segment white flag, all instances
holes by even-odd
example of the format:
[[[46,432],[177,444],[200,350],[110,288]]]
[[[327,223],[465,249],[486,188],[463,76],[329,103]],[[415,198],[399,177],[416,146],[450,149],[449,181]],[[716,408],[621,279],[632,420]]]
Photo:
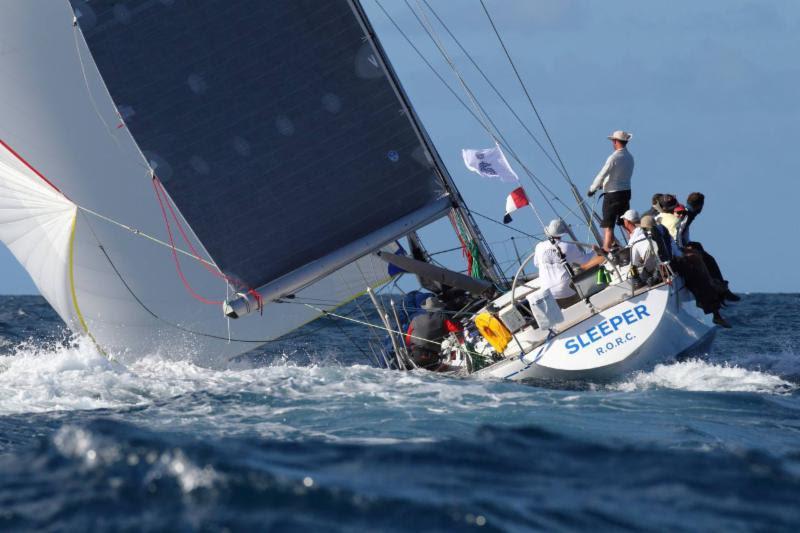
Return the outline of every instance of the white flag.
[[[486,178],[498,180],[502,182],[519,182],[518,177],[509,164],[499,145],[497,145],[493,148],[476,150],[472,149],[462,149],[462,154],[466,167]]]

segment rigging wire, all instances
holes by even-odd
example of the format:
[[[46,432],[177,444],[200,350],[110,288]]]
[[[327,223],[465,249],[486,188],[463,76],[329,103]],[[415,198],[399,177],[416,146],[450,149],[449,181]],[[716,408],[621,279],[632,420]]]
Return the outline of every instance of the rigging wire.
[[[478,104],[477,98],[467,84],[458,68],[436,33],[422,6],[420,0],[416,0],[419,12],[415,11],[408,0],[404,0],[405,4],[414,15],[450,67],[477,113],[479,114],[480,122],[482,126],[493,141],[499,145],[501,135],[496,125],[489,119],[488,114],[484,108]],[[546,226],[535,205],[531,203],[531,206],[542,227]],[[532,179],[540,193],[544,196],[543,192],[537,182]],[[510,150],[513,158],[519,161],[514,152]],[[551,209],[556,212],[548,199],[547,202]]]
[[[430,62],[383,5],[380,0],[375,0],[376,4],[395,28],[418,56],[445,87],[490,136],[498,139],[497,143],[508,152],[517,164],[521,167],[537,189],[552,211],[557,215],[559,214],[544,191],[550,194],[552,198],[560,204],[571,214],[583,222],[583,217],[577,213],[551,190],[519,157],[502,134],[491,117],[479,101],[475,100],[477,107],[485,116],[497,134],[496,138],[491,130],[487,128],[476,112],[457,93]],[[428,36],[436,43],[434,38],[427,29],[415,10],[406,1],[407,6]],[[472,93],[467,86],[467,92]]]
[[[168,320],[160,316],[144,303],[141,299],[134,291],[122,274],[97,236],[91,224],[87,219],[86,221],[92,233],[99,248],[114,272],[130,295],[143,310],[159,322],[176,329],[196,336],[214,339],[229,342],[234,342],[263,345],[264,344],[282,342],[312,336],[326,326],[319,326],[311,331],[302,333],[298,332],[271,339],[246,339],[231,337],[229,332],[227,336],[218,335],[194,330]],[[302,304],[302,302],[289,301],[279,302],[284,304],[291,303]],[[325,312],[321,314],[325,317]]]
[[[354,303],[361,314],[362,318],[366,321],[368,320],[367,313],[361,305],[358,298],[354,299]],[[356,261],[355,265],[361,275],[364,286],[369,287],[370,284],[360,265]],[[345,278],[343,273],[340,272],[340,278],[345,281],[345,286],[346,284],[349,294],[355,294],[359,291],[354,291],[350,285]],[[373,335],[373,341],[380,343],[380,339],[378,337],[376,332],[369,330]]]
[[[561,157],[543,121],[539,112],[534,103],[525,83],[524,83],[518,70],[494,22],[494,21],[483,0],[479,0],[485,14],[507,58],[509,63],[512,68],[521,87],[549,143],[561,166],[564,176],[568,182],[573,183]],[[427,5],[427,0],[423,0],[425,1]]]
[[[76,204],[76,208],[99,219],[121,228],[130,232],[137,236],[142,237],[166,248],[174,249],[169,243],[152,236],[138,229],[115,220],[83,206]],[[204,263],[208,266],[216,267],[217,266],[201,257],[193,254],[176,246],[174,250],[178,253],[195,260]]]
[[[483,0],[479,0],[490,24],[514,72],[518,82],[524,93],[551,147],[563,170],[562,175],[575,191],[576,187],[568,172],[561,156],[531,96],[529,91],[520,74],[500,33],[497,28],[492,17]],[[584,209],[587,227],[591,230],[593,229],[591,215],[585,210],[583,205],[586,201],[576,193],[575,196],[579,204],[579,208]]]
[[[531,234],[517,228],[510,226],[499,221],[493,218],[478,212],[474,210],[470,210],[471,213],[480,217],[487,220],[523,235],[530,238],[540,241],[544,240],[535,234]]]
[[[470,54],[427,0],[422,0],[439,23],[485,81],[515,118],[558,172],[566,178],[565,169],[563,169],[563,163],[559,166],[548,151],[539,140],[496,86],[491,79],[478,64]]]
[[[108,123],[102,115],[91,91],[90,85],[86,71],[82,54],[80,49],[79,36],[83,36],[78,23],[77,16],[73,15],[73,36],[77,55],[87,94],[89,97],[90,102],[95,113],[104,126],[107,132],[119,149],[120,146],[119,141],[113,133]],[[119,117],[121,125],[125,124]]]
[[[443,28],[468,59],[505,106],[513,115],[557,171],[575,191],[575,186],[553,141],[521,77],[491,17],[484,8],[490,23],[501,44],[522,88],[526,95],[530,105],[561,166],[555,162],[549,152],[544,147],[536,136],[519,116],[512,106],[482,69],[440,16],[427,0],[423,0],[428,8]],[[594,211],[584,212],[582,216],[574,211],[564,202],[553,193],[549,188],[545,187],[561,205],[585,224],[592,231],[591,215]],[[581,198],[579,194],[574,194],[579,209],[584,210],[588,204],[589,200]],[[522,163],[515,157],[520,164]]]

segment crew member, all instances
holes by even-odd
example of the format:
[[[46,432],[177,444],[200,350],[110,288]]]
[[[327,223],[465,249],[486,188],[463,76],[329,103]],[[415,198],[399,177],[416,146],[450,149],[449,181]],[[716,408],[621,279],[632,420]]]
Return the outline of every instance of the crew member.
[[[603,249],[610,251],[614,238],[613,234],[614,226],[623,213],[630,208],[631,190],[631,180],[634,168],[634,159],[627,149],[627,145],[633,135],[624,131],[615,131],[608,138],[614,146],[614,152],[610,155],[590,186],[588,194],[591,198],[601,188],[604,192],[601,226],[604,230]]]
[[[655,217],[648,215],[641,217],[640,228],[644,230],[647,236],[654,242],[659,258],[662,263],[669,263],[673,258],[682,255],[676,244],[669,234],[668,230],[662,225],[656,222]]]
[[[696,305],[708,314],[712,314],[714,323],[726,328],[732,327],[728,321],[721,315],[720,310],[723,301],[722,296],[717,285],[710,274],[700,254],[690,249],[680,250],[672,238],[668,230],[649,215],[641,219],[641,227],[657,246],[657,252],[661,262],[667,262],[674,271],[681,275],[687,288],[695,297]],[[630,242],[634,242],[633,235]]]
[[[656,217],[657,222],[662,225],[668,230],[671,237],[677,242],[678,238],[678,227],[680,220],[674,212],[679,205],[675,196],[671,194],[663,194],[659,201],[660,213]]]
[[[724,299],[730,301],[739,301],[741,298],[729,289],[729,282],[724,279],[719,266],[714,257],[706,251],[701,243],[692,240],[690,236],[690,227],[696,217],[701,213],[704,206],[704,194],[697,192],[693,192],[687,197],[686,206],[687,206],[686,213],[681,219],[678,228],[678,242],[681,247],[688,250],[692,250],[700,254],[712,279],[718,284],[719,289],[722,293]]]
[[[406,343],[410,350],[410,355],[416,366],[430,370],[436,370],[441,364],[441,341],[452,331],[460,331],[459,326],[445,317],[443,302],[434,296],[430,296],[423,301],[421,305],[422,312],[414,316],[409,326],[405,339]]]
[[[652,196],[651,205],[649,209],[642,214],[642,219],[646,216],[657,217],[660,213],[660,207],[659,203],[661,199],[664,195],[663,193],[657,193]]]
[[[628,235],[628,241],[631,254],[630,265],[638,274],[638,279],[643,282],[647,281],[656,273],[658,266],[658,253],[657,244],[650,239],[640,225],[640,218],[639,214],[636,210],[630,209],[624,213],[621,218],[623,227]]]
[[[560,307],[564,309],[580,301],[580,297],[572,285],[572,276],[567,264],[579,264],[583,270],[593,267],[603,262],[604,258],[591,252],[584,252],[575,243],[562,242],[561,237],[568,232],[564,222],[559,219],[553,219],[544,231],[549,239],[541,242],[535,247],[533,263],[539,270],[540,288],[548,288]]]

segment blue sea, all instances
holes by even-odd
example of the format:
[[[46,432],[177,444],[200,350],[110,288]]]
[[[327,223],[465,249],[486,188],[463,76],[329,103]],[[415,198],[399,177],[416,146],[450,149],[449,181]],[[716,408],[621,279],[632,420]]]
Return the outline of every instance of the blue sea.
[[[798,531],[800,520],[800,295],[750,295],[725,311],[735,329],[721,332],[706,357],[662,365],[612,384],[530,385],[456,378],[419,371],[402,373],[375,368],[350,339],[369,337],[358,325],[320,321],[221,370],[199,367],[177,354],[140,354],[123,362],[109,362],[86,342],[67,335],[56,315],[41,298],[0,296],[0,530],[93,531],[515,531],[543,530]]]

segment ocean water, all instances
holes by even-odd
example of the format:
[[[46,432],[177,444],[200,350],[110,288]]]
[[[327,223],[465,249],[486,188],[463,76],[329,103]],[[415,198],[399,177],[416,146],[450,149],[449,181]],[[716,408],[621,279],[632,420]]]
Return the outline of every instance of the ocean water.
[[[667,364],[609,385],[577,384],[564,388],[456,378],[420,372],[400,373],[375,368],[349,340],[366,334],[356,326],[318,322],[284,342],[271,345],[221,371],[199,367],[175,354],[168,358],[147,354],[123,363],[110,363],[85,342],[67,337],[58,318],[39,297],[0,297],[0,530],[274,531],[627,530],[798,531],[800,519],[800,295],[749,295],[726,311],[735,329],[720,332],[710,353],[702,358]]]

